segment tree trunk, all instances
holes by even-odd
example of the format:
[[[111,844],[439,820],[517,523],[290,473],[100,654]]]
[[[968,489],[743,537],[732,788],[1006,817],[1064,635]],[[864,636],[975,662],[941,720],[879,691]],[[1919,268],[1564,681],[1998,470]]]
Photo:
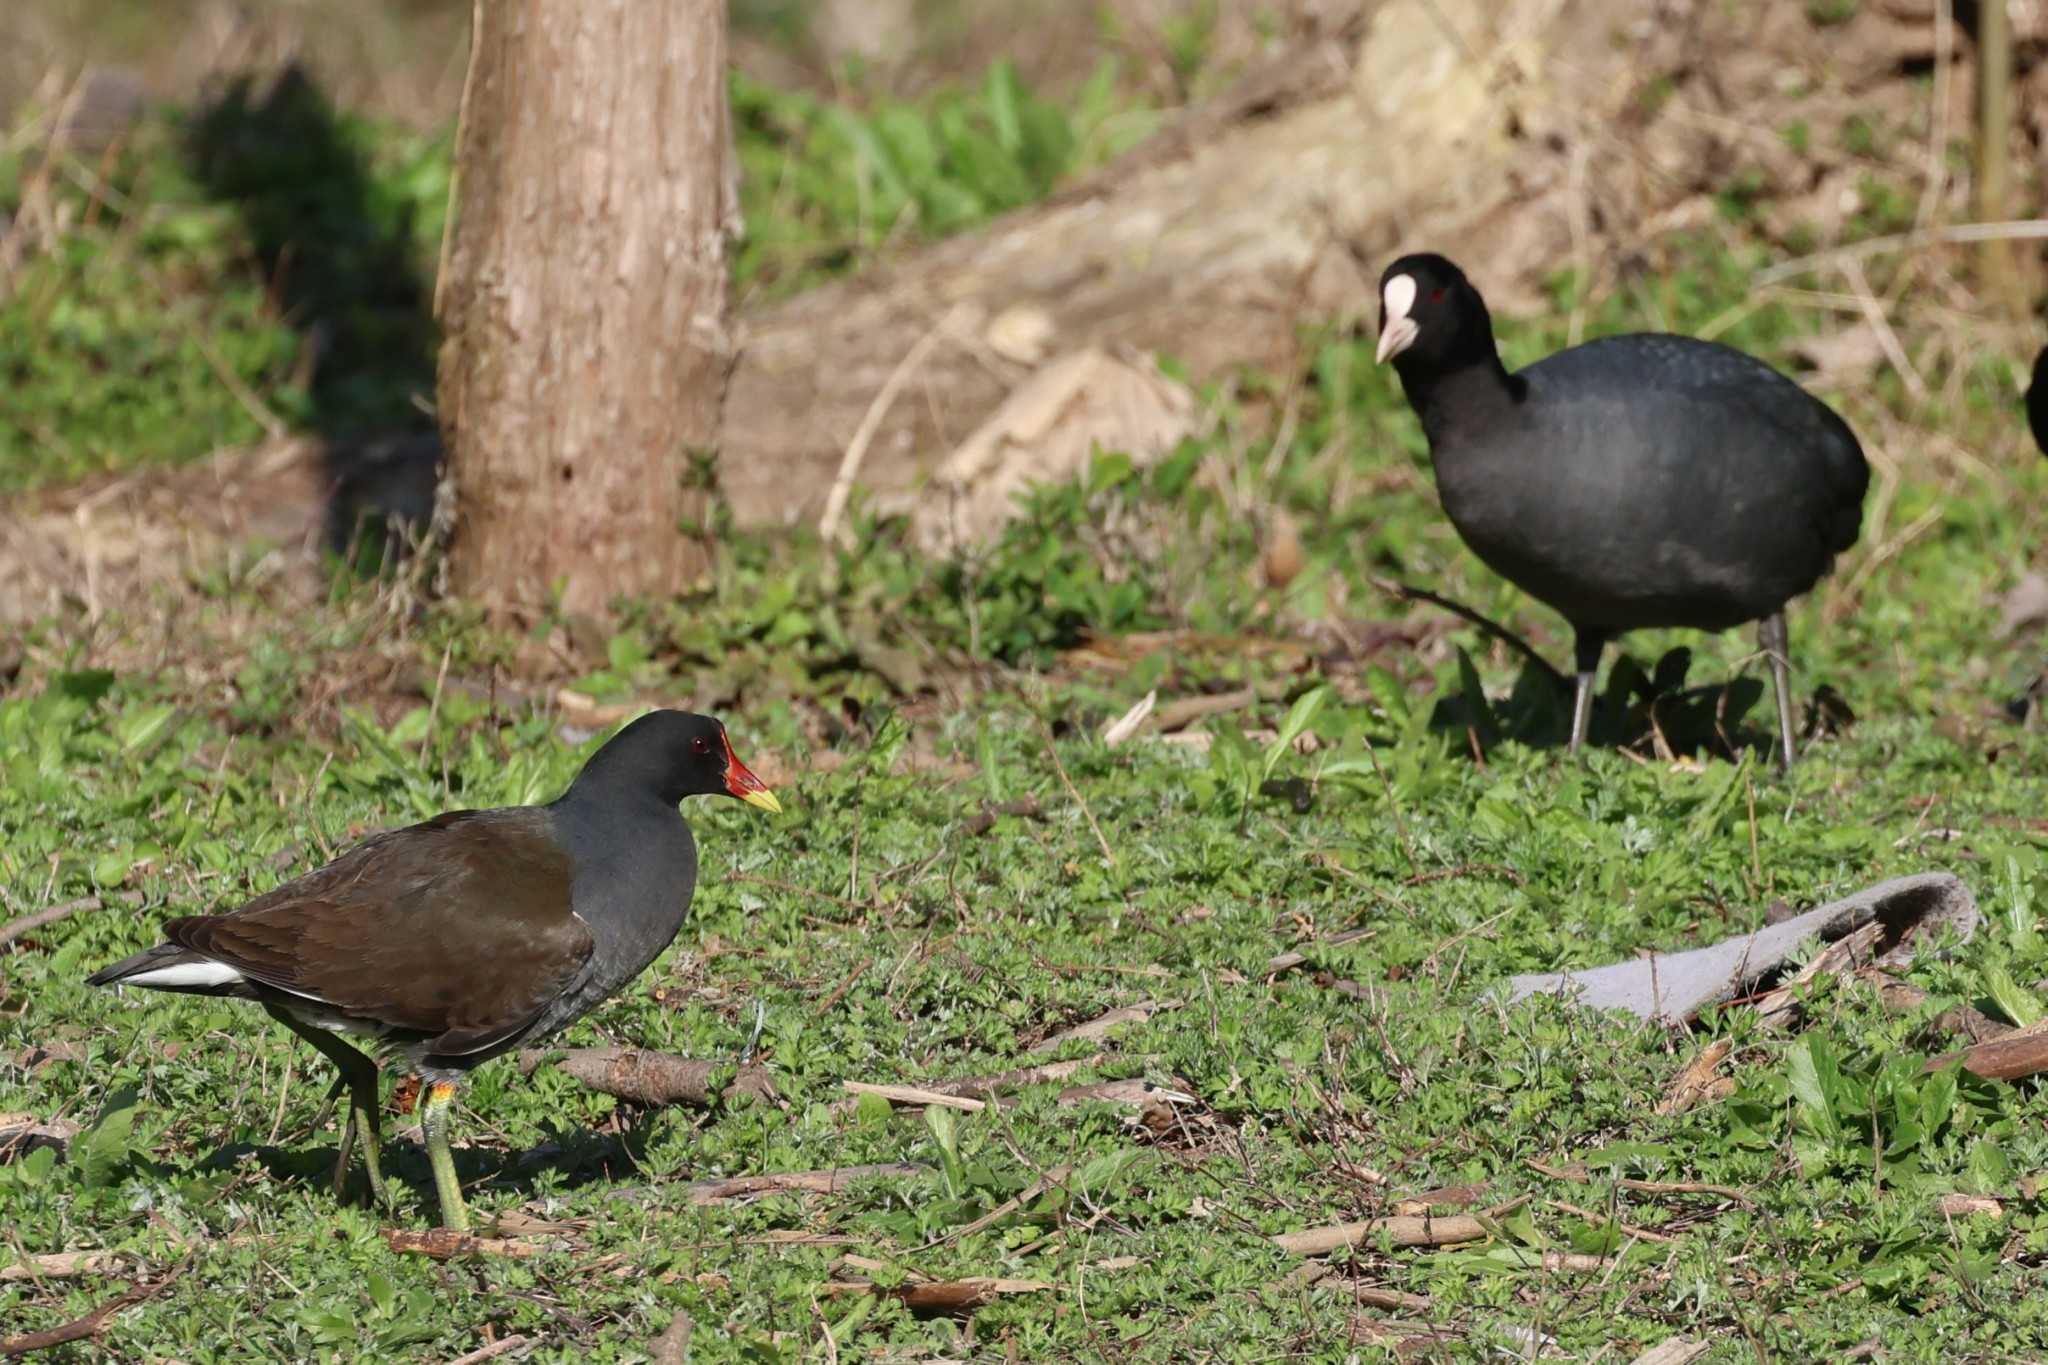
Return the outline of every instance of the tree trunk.
[[[716,449],[731,348],[727,331],[727,246],[738,216],[728,169],[725,4],[702,0],[652,5],[626,0],[493,0],[478,6],[472,73],[458,154],[459,208],[447,270],[439,407],[454,498],[449,563],[452,590],[497,614],[532,618],[559,588],[564,611],[601,617],[615,597],[673,592],[703,567],[702,549],[682,528],[702,513],[702,494],[689,487],[691,455]]]

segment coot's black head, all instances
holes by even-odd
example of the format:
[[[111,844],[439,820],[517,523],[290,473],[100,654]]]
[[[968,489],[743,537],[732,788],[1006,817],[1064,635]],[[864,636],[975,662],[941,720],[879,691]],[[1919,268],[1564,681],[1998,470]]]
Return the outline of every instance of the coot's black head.
[[[1387,267],[1380,280],[1381,319],[1376,356],[1378,364],[1392,360],[1403,377],[1437,374],[1475,363],[1497,363],[1489,313],[1481,296],[1455,264],[1440,255],[1424,253],[1404,256]]]
[[[606,743],[590,758],[563,800],[609,802],[650,795],[671,806],[690,795],[729,795],[775,813],[780,806],[768,788],[735,756],[722,723],[711,717],[674,710],[658,710],[634,720]]]

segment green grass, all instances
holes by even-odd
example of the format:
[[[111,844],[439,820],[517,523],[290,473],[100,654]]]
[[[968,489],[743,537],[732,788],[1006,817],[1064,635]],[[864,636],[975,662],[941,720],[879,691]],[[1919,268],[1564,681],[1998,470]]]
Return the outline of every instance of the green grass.
[[[1443,1359],[1524,1358],[1538,1335],[1571,1358],[1625,1360],[1672,1334],[1713,1340],[1712,1360],[1833,1360],[1875,1337],[1892,1361],[2033,1360],[2048,1352],[2045,1102],[2039,1088],[1921,1069],[1954,1043],[1931,1020],[1957,1001],[2021,1023],[2047,1008],[2048,743],[1996,715],[2041,664],[2040,631],[1995,639],[1999,597],[2041,553],[2048,472],[2020,433],[2011,355],[1949,343],[1907,300],[1895,319],[1930,395],[1914,399],[1891,374],[1828,396],[1885,456],[1861,543],[1791,618],[1801,700],[1827,685],[1857,714],[1782,779],[1767,768],[1769,713],[1747,637],[1647,631],[1616,651],[1591,754],[1562,756],[1563,702],[1509,652],[1377,593],[1382,576],[1426,584],[1503,619],[1562,661],[1563,624],[1480,568],[1439,514],[1417,424],[1368,347],[1306,318],[1301,372],[1213,384],[1214,430],[1146,471],[1109,452],[1080,484],[1040,491],[1002,541],[955,565],[920,558],[900,522],[859,516],[855,550],[718,530],[711,583],[678,601],[636,603],[565,679],[520,679],[532,651],[444,603],[418,617],[342,580],[315,610],[246,566],[27,631],[24,674],[0,696],[0,920],[87,895],[105,900],[0,951],[0,1111],[85,1124],[71,1151],[0,1163],[0,1254],[114,1251],[119,1273],[0,1283],[0,1337],[73,1321],[136,1283],[160,1288],[107,1320],[98,1348],[117,1359],[444,1359],[516,1332],[545,1360],[634,1359],[682,1312],[693,1358],[1376,1359],[1404,1340]],[[518,1210],[575,1225],[532,1257],[438,1263],[390,1251],[381,1230],[434,1218],[424,1153],[394,1140],[401,1209],[382,1217],[332,1201],[319,1059],[251,1008],[82,986],[92,968],[154,941],[163,918],[238,904],[368,833],[450,808],[550,798],[597,738],[545,707],[556,681],[605,702],[696,699],[726,717],[743,758],[779,757],[781,818],[722,801],[690,807],[705,861],[692,919],[672,952],[558,1044],[625,1043],[731,1059],[764,1007],[763,1053],[784,1102],[626,1114],[552,1067],[485,1066],[465,1094],[457,1160],[479,1215]],[[344,320],[359,361],[298,381],[304,318],[256,266],[319,225],[423,280],[438,238],[446,143],[334,120],[330,165],[360,168],[374,213],[316,196],[278,206],[185,158],[175,117],[123,153],[92,225],[86,184],[53,188],[74,213],[60,249],[26,263],[0,313],[0,396],[36,435],[0,450],[0,488],[189,457],[261,429],[194,338],[291,427],[346,427],[402,401],[412,343],[404,297],[294,296]],[[967,227],[1095,163],[1119,126],[1103,104],[1055,115],[999,69],[971,89],[857,112],[740,87],[751,241],[742,287],[775,292],[858,266],[901,238]],[[1507,976],[1705,944],[1890,876],[1933,868],[1962,875],[1986,915],[1976,939],[1923,953],[1907,975],[1934,998],[1911,1017],[1824,982],[1796,1031],[1769,1033],[1746,1005],[1711,1011],[1683,1033],[1489,994]],[[1543,313],[1499,320],[1510,364],[1563,345],[1576,307],[1586,330],[1703,330],[1782,365],[1827,319],[1749,284],[1769,256],[1740,235],[1755,206],[1734,193],[1716,235],[1663,246],[1656,270],[1596,299],[1560,275]],[[1427,1300],[1396,1313],[1307,1282],[1271,1235],[1391,1212],[1401,1198],[1472,1181],[1507,1215],[1474,1245],[1341,1252],[1332,1279]],[[1153,1128],[1106,1101],[1060,1105],[1056,1083],[951,1121],[845,1099],[844,1080],[914,1084],[1094,1055],[1072,1082],[1141,1077],[1195,1097]],[[1263,700],[1208,724],[1210,749],[1095,737],[1148,689],[1169,700],[1249,683]],[[1005,1276],[1048,1286],[954,1318],[820,1288],[850,1278]],[[929,1168],[836,1192],[690,1207],[686,1180],[884,1162]],[[1684,1063],[1718,1039],[1734,1094],[1676,1117],[1655,1106]],[[1277,507],[1301,527],[1307,567],[1282,590],[1260,585],[1258,526]],[[1139,1002],[1176,1002],[1098,1043],[1033,1050],[1063,1028]],[[1084,638],[1161,629],[1175,642],[1113,669],[1075,661]],[[1319,738],[1311,755],[1242,735],[1294,716]],[[1748,1201],[1627,1189],[1626,1178],[1732,1186]],[[1993,1195],[1999,1216],[1943,1216],[1950,1193]],[[1593,1273],[1544,1269],[1545,1250],[1607,1257]],[[1654,758],[1649,718],[1694,762]],[[1042,814],[967,821],[1029,796]],[[1058,1166],[1073,1174],[991,1220]]]
[[[257,894],[360,835],[449,807],[545,799],[573,773],[580,750],[541,714],[487,703],[480,672],[512,649],[446,609],[416,638],[382,643],[423,680],[359,712],[311,703],[360,639],[346,612],[283,628],[202,687],[198,665],[91,672],[148,625],[110,617],[90,639],[53,624],[33,637],[26,681],[0,703],[0,876],[10,914],[83,894],[120,894],[14,947],[0,1046],[0,1109],[86,1122],[75,1158],[0,1165],[0,1218],[26,1252],[111,1249],[161,1292],[109,1321],[104,1346],[119,1357],[439,1357],[522,1332],[546,1359],[629,1358],[682,1311],[695,1360],[798,1358],[936,1352],[1040,1359],[1345,1358],[1365,1342],[1435,1334],[1460,1359],[1544,1334],[1570,1355],[1624,1358],[1673,1333],[1715,1338],[1714,1359],[1829,1359],[1874,1336],[1894,1359],[2030,1359],[2048,1348],[2040,1279],[2048,1222],[2029,1176],[2048,1166],[2040,1091],[1920,1068],[1950,1044],[1928,1018],[1957,1000],[2015,1020],[2041,1008],[2045,743],[1985,715],[2031,673],[2039,637],[1990,642],[1996,597],[2039,544],[2042,473],[1985,380],[1954,420],[1988,462],[1950,467],[1914,451],[1885,521],[1792,616],[1801,690],[1833,686],[1861,717],[1781,780],[1762,762],[1768,711],[1754,682],[1736,687],[1738,756],[1687,766],[1559,752],[1560,700],[1461,627],[1462,652],[1396,646],[1299,674],[1253,649],[1189,642],[1108,674],[1057,664],[1083,627],[1295,634],[1392,614],[1366,579],[1398,573],[1498,611],[1558,653],[1561,626],[1477,568],[1435,513],[1414,421],[1352,341],[1328,341],[1305,374],[1300,425],[1269,481],[1249,408],[1227,404],[1216,435],[1147,474],[1109,458],[1086,484],[1043,492],[1008,539],[963,568],[918,560],[892,523],[865,524],[860,555],[737,537],[701,598],[636,608],[581,687],[595,695],[712,697],[745,756],[776,752],[792,770],[780,820],[726,802],[692,808],[706,863],[690,926],[668,957],[563,1039],[731,1058],[764,1005],[763,1054],[787,1103],[628,1116],[551,1068],[484,1067],[466,1094],[459,1163],[480,1213],[520,1208],[578,1226],[535,1258],[440,1265],[388,1250],[377,1219],[328,1196],[334,1130],[306,1132],[325,1083],[316,1058],[248,1008],[83,988],[91,968],[152,941],[159,920]],[[1686,1035],[1537,1002],[1502,1010],[1486,994],[1508,975],[1702,944],[1892,875],[1939,866],[1967,878],[1987,917],[1975,941],[1924,954],[1908,974],[1935,1002],[1902,1018],[1859,991],[1823,985],[1794,1034],[1766,1033],[1746,1006],[1711,1012]],[[1180,1002],[1114,1034],[1083,1079],[1143,1077],[1197,1097],[1156,1133],[1107,1102],[1060,1106],[1054,1084],[947,1124],[844,1099],[843,1080],[918,1083],[1092,1052],[1031,1050],[1058,1029],[1142,1000]],[[1338,1278],[1427,1298],[1396,1315],[1302,1283],[1270,1235],[1388,1212],[1399,1197],[1474,1181],[1489,1207],[1527,1196],[1486,1242],[1446,1251],[1369,1246],[1339,1257]],[[1316,755],[1266,757],[1221,721],[1209,754],[1151,742],[1107,750],[1092,736],[1148,687],[1170,697],[1241,679],[1268,689],[1244,724],[1272,724],[1323,679]],[[1646,677],[1682,642],[1699,696],[1657,703],[1667,735],[1701,740],[1721,685],[1746,667],[1744,637],[1631,636],[1605,737],[1641,739]],[[1048,1284],[962,1317],[917,1317],[894,1300],[822,1295],[842,1253],[887,1263],[877,1278],[1003,1276]],[[838,1193],[691,1208],[673,1192],[686,1179],[892,1161],[931,1168]],[[1665,291],[1597,302],[1593,331],[1656,313],[1693,328],[1738,301],[1743,262],[1702,257]],[[1254,539],[1232,499],[1255,487],[1303,524],[1309,568],[1281,595],[1254,586]],[[90,1278],[0,1288],[0,1321],[24,1331],[76,1318],[118,1291]],[[1676,1117],[1654,1107],[1680,1066],[1712,1039],[1731,1042],[1732,1097]],[[424,1155],[396,1141],[404,1226],[432,1220]],[[1807,324],[1767,305],[1729,335],[1774,356]],[[1556,316],[1503,324],[1515,358],[1556,346],[1571,291]],[[1626,1190],[1621,1177],[1736,1186],[1751,1202]],[[1057,1165],[1074,1169],[1066,1188],[960,1236]],[[968,816],[1029,794],[1045,813],[970,832]],[[1976,1191],[2000,1199],[2001,1217],[1944,1217],[1936,1199]],[[206,613],[260,613],[250,587],[216,584]],[[1596,1273],[1543,1270],[1545,1249],[1612,1256]],[[1587,1163],[1589,1183],[1553,1180],[1530,1164]],[[1291,948],[1309,961],[1275,978],[1265,964]],[[1618,1239],[1606,1218],[1671,1240]],[[430,701],[444,650],[455,680]]]

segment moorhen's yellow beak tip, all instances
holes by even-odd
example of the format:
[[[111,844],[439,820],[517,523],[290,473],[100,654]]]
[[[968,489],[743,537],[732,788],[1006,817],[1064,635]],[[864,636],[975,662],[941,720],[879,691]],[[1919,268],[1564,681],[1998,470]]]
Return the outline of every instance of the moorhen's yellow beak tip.
[[[764,788],[758,788],[744,793],[739,798],[746,803],[760,808],[770,813],[779,814],[782,808],[772,792]]]

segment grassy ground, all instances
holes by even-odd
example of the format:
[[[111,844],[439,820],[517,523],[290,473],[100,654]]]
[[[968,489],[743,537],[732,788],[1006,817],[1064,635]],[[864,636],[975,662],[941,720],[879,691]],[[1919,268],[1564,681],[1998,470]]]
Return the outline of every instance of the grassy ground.
[[[1439,515],[1416,423],[1363,346],[1308,318],[1299,375],[1242,375],[1210,391],[1215,427],[1152,472],[1106,456],[1086,485],[1046,492],[1004,542],[958,566],[917,558],[897,524],[862,522],[856,552],[731,536],[703,592],[634,609],[611,639],[494,637],[449,606],[414,615],[396,593],[344,582],[310,602],[257,558],[27,633],[21,674],[0,697],[0,919],[91,896],[97,903],[0,948],[0,1111],[83,1125],[69,1147],[0,1163],[0,1240],[13,1254],[112,1253],[88,1273],[0,1279],[0,1336],[58,1326],[133,1291],[93,1346],[118,1359],[443,1359],[516,1334],[540,1360],[636,1359],[680,1320],[692,1359],[1630,1358],[1672,1334],[1713,1342],[1709,1359],[1838,1360],[1875,1340],[1889,1360],[2033,1360],[2046,1355],[2048,1108],[2038,1088],[1921,1069],[1953,1044],[1933,1016],[1958,1001],[2021,1024],[2044,1011],[2048,743],[2001,715],[2041,662],[2039,628],[1999,635],[1999,600],[2041,556],[2048,466],[2024,446],[2012,389],[2020,348],[1999,349],[1872,263],[1873,283],[1921,370],[1921,391],[1886,373],[1829,389],[1879,463],[1862,542],[1791,619],[1802,704],[1827,686],[1855,713],[1783,779],[1767,768],[1768,708],[1745,637],[1632,636],[1586,757],[1562,756],[1563,703],[1510,653],[1430,609],[1395,606],[1372,583],[1392,575],[1457,595],[1565,657],[1561,624],[1477,567]],[[319,1060],[252,1009],[83,987],[92,968],[153,941],[162,918],[240,902],[372,831],[450,807],[547,799],[596,740],[589,704],[560,701],[555,682],[606,705],[693,701],[726,717],[742,755],[780,785],[779,820],[727,802],[691,808],[705,869],[685,935],[643,978],[559,1040],[735,1059],[756,1016],[780,1100],[629,1113],[550,1066],[489,1065],[465,1094],[457,1160],[478,1212],[547,1219],[530,1250],[443,1262],[394,1250],[383,1232],[432,1221],[425,1156],[390,1113],[403,1205],[388,1216],[334,1203]],[[1933,868],[1964,876],[1986,915],[1973,942],[1936,944],[1907,973],[1933,999],[1911,1016],[1825,982],[1789,1034],[1735,1005],[1676,1032],[1539,1002],[1503,1009],[1488,994],[1507,975],[1706,944],[1891,875]],[[167,206],[83,224],[91,187],[66,188],[78,254],[35,258],[6,307],[111,309],[38,353],[56,375],[133,375],[76,357],[110,335],[200,333],[278,413],[350,412],[350,390],[294,380],[295,338],[260,284],[261,220],[183,180]],[[810,175],[885,126],[755,92],[756,208],[787,233],[746,268],[762,289],[857,265],[900,223],[922,229],[976,179],[941,156],[878,218],[871,192]],[[1780,363],[1835,320],[1821,295],[1750,288],[1767,257],[1735,221],[1660,253],[1657,272],[1611,295],[1501,322],[1511,363],[1554,350],[1572,324],[1710,332]],[[134,453],[56,378],[9,391],[52,423],[76,420],[85,469],[188,455],[232,436],[161,419],[253,421],[201,349],[175,349],[149,375],[215,375],[143,425],[185,446]],[[954,99],[963,157],[999,122],[1017,135],[977,214],[1038,192],[1086,146],[993,77]],[[1408,1208],[1499,1212],[1481,1241],[1406,1249],[1375,1240],[1305,1268],[1271,1236]],[[217,344],[235,326],[136,306],[126,279],[209,251],[231,259],[249,305],[250,356]],[[343,122],[379,190],[384,239],[425,257],[437,143],[368,141]],[[926,1084],[1056,1060],[1080,1067],[971,1114],[894,1110],[843,1082]],[[1250,685],[1260,699],[1202,723],[1209,744],[1100,741],[1100,728],[1150,689],[1166,701]],[[687,1181],[889,1162],[919,1167],[837,1190],[692,1204]],[[830,1290],[978,1276],[1021,1282],[976,1312],[919,1314],[894,1295]],[[1678,1115],[1656,1112],[1679,1070],[1721,1041],[1733,1093]],[[1282,588],[1261,578],[1262,536],[1281,510],[1299,527],[1306,567]],[[1264,747],[1292,708],[1323,685],[1312,754]],[[1146,1106],[1060,1096],[1065,1087],[1134,1078],[1160,1087]],[[1067,1028],[1137,1005],[1106,1037],[1043,1045]],[[0,483],[21,488],[48,473],[0,457]],[[1997,1213],[1942,1213],[1956,1193],[1992,1197]]]
[[[627,1115],[550,1067],[488,1066],[467,1093],[461,1168],[479,1208],[569,1223],[534,1256],[440,1263],[391,1251],[368,1212],[337,1208],[325,1187],[334,1130],[306,1131],[325,1083],[314,1057],[246,1008],[84,989],[91,967],[151,941],[159,919],[257,893],[367,831],[449,807],[545,799],[575,770],[579,729],[433,678],[479,679],[495,644],[449,613],[380,646],[419,677],[358,712],[327,704],[349,609],[203,675],[182,665],[92,672],[140,622],[34,636],[24,678],[1,703],[0,861],[10,914],[89,894],[108,901],[12,945],[0,1029],[0,1109],[86,1123],[71,1158],[0,1165],[0,1202],[17,1251],[111,1250],[155,1295],[108,1320],[105,1347],[122,1358],[433,1357],[519,1333],[545,1358],[630,1357],[683,1312],[695,1359],[988,1353],[1022,1358],[1331,1358],[1404,1340],[1451,1358],[1550,1340],[1570,1356],[1621,1358],[1672,1333],[1714,1338],[1716,1358],[1825,1359],[1877,1338],[1892,1359],[2029,1359],[2048,1349],[2039,1280],[2048,1223],[2029,1176],[2048,1166],[2039,1091],[1919,1068],[1948,1043],[1927,1018],[1958,999],[2022,1023],[2040,1010],[2044,743],[1990,714],[2031,673],[2039,638],[1990,642],[1996,599],[2038,544],[2041,472],[1988,407],[1962,437],[1983,459],[1949,464],[1918,453],[1874,531],[1792,620],[1804,694],[1830,685],[1859,717],[1780,780],[1761,763],[1767,705],[1739,686],[1732,761],[1710,736],[1718,686],[1656,712],[1688,763],[1654,760],[1641,706],[1604,712],[1606,738],[1637,743],[1569,761],[1554,748],[1563,708],[1504,653],[1422,611],[1397,618],[1364,579],[1398,571],[1505,613],[1558,652],[1558,625],[1473,566],[1433,512],[1412,421],[1352,342],[1328,344],[1269,488],[1302,522],[1309,568],[1281,595],[1258,588],[1232,497],[1269,453],[1226,422],[1175,468],[1055,493],[967,578],[894,550],[883,526],[860,558],[741,542],[711,597],[641,614],[582,683],[593,694],[717,699],[744,755],[782,774],[782,819],[727,804],[693,810],[706,873],[678,948],[563,1043],[629,1042],[701,1057],[735,1057],[759,1004],[781,1102]],[[1930,866],[1963,874],[1988,914],[1977,940],[1925,955],[1909,974],[1936,1004],[1898,1017],[1860,990],[1820,989],[1798,1033],[1769,1034],[1740,1006],[1677,1033],[1538,1003],[1502,1010],[1485,993],[1508,974],[1691,946],[1756,926],[1774,899],[1800,906]],[[1475,1246],[1340,1252],[1330,1287],[1310,1285],[1270,1235],[1384,1213],[1414,1194],[1477,1182],[1481,1208],[1521,1201]],[[1212,726],[1214,744],[1102,746],[1096,730],[1149,687],[1170,698],[1244,681],[1271,699]],[[1076,1074],[951,1121],[845,1096],[842,1081],[925,1082],[1083,1058]],[[691,1207],[681,1181],[892,1161],[927,1167],[847,1189]],[[892,1296],[830,1295],[829,1281],[973,1277],[1032,1282],[969,1316],[918,1316]],[[1234,738],[1326,679],[1316,755],[1280,754],[1271,776],[1308,785],[1264,795],[1252,745]],[[75,1318],[117,1293],[105,1274],[0,1289],[0,1320],[23,1331]],[[1056,652],[1077,622],[1212,630],[1107,669]],[[1676,1117],[1654,1111],[1677,1070],[1713,1040],[1731,1042],[1732,1096]],[[1750,646],[1737,636],[1632,639],[1643,672],[1683,640],[1699,684],[1735,678]],[[1402,627],[1352,656],[1251,648],[1244,632],[1301,641],[1376,618]],[[1141,1077],[1191,1098],[1145,1111],[1100,1100],[1060,1104],[1063,1084]],[[1097,1041],[1037,1047],[1068,1026],[1143,1002],[1160,1008]],[[401,1139],[402,1226],[431,1219],[424,1157]],[[877,666],[863,624],[894,608],[903,658]],[[1994,1195],[2000,1216],[1944,1216],[1935,1201],[1957,1191]],[[1769,309],[1744,324],[1766,353],[1801,323]],[[1642,1193],[1622,1178],[1730,1186],[1735,1195]],[[1512,328],[1519,353],[1547,348],[1562,318]],[[986,805],[1031,797],[1041,814],[967,824]],[[1358,1288],[1419,1296],[1392,1310],[1360,1303]],[[260,611],[223,584],[213,610]],[[1550,1249],[1600,1258],[1548,1269]],[[1544,1172],[1584,1162],[1584,1184]]]

